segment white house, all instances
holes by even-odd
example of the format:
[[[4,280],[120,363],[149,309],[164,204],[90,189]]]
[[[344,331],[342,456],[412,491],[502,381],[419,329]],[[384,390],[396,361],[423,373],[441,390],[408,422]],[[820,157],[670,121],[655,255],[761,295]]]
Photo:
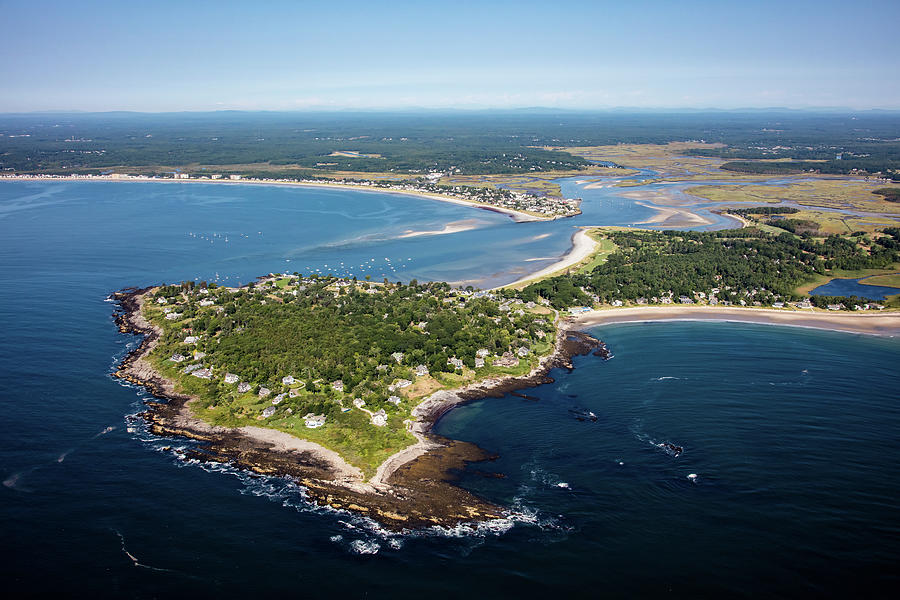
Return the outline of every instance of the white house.
[[[324,425],[326,421],[325,415],[315,415],[309,412],[304,418],[306,428],[316,428],[320,427]]]
[[[380,410],[373,414],[371,420],[372,424],[376,426],[382,427],[387,424],[387,415],[384,409],[380,409]]]

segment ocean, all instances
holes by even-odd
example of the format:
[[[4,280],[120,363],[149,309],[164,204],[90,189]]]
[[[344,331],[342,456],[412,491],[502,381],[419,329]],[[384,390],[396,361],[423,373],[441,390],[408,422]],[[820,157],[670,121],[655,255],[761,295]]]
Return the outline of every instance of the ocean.
[[[525,257],[557,257],[568,248],[572,222],[516,224],[500,214],[388,194],[244,186],[90,183],[5,183],[0,186],[0,516],[5,540],[2,565],[5,587],[14,598],[54,593],[117,597],[289,595],[361,598],[537,597],[559,592],[578,597],[888,597],[897,593],[900,556],[900,479],[896,471],[900,437],[900,343],[895,339],[777,326],[706,322],[617,324],[592,329],[611,349],[614,358],[577,357],[574,371],[553,370],[555,382],[514,395],[482,400],[451,411],[437,425],[437,433],[477,444],[499,458],[467,467],[458,484],[509,509],[508,517],[475,527],[392,534],[355,515],[311,507],[293,482],[180,460],[178,453],[192,442],[152,437],[137,416],[149,395],[110,377],[111,370],[139,341],[115,329],[108,293],[122,288],[195,278],[240,283],[272,271],[342,268],[373,277],[497,281],[514,279]],[[479,229],[448,235],[399,238],[406,230],[427,231],[475,218]]]

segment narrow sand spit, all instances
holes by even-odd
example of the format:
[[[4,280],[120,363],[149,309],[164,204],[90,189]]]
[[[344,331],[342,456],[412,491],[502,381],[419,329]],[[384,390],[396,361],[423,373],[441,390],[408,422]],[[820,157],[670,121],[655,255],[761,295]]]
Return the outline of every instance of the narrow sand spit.
[[[598,246],[597,242],[587,234],[586,228],[581,228],[572,236],[572,248],[558,261],[534,273],[528,275],[518,280],[503,287],[513,286],[561,271],[578,263],[592,254]]]

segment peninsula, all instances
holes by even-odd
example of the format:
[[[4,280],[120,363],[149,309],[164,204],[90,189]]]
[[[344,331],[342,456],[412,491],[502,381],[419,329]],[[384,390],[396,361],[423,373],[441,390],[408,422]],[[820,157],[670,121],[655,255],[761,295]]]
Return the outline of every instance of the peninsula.
[[[167,402],[153,403],[145,414],[155,434],[187,436],[204,442],[193,454],[205,460],[230,462],[262,473],[295,476],[311,497],[320,504],[362,512],[391,527],[446,525],[501,516],[502,510],[449,483],[449,471],[489,456],[473,445],[442,439],[429,433],[434,420],[454,404],[543,382],[549,368],[569,365],[571,355],[604,349],[590,336],[558,330],[558,312],[539,302],[527,302],[508,294],[451,290],[447,283],[399,284],[286,274],[268,276],[240,289],[188,283],[117,293],[122,311],[117,317],[121,330],[146,335],[142,345],[123,362],[116,376],[145,386]]]

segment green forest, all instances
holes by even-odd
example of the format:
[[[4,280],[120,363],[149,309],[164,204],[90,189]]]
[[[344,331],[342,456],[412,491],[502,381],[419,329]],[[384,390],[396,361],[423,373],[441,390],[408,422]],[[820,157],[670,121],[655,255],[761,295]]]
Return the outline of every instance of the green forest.
[[[177,168],[193,164],[216,165],[246,165],[250,175],[254,164],[277,170],[279,166],[310,170],[413,174],[437,171],[464,174],[518,174],[531,172],[580,170],[589,163],[581,157],[540,149],[545,146],[583,146],[655,143],[692,140],[727,144],[725,148],[695,149],[691,154],[724,158],[731,169],[777,173],[816,170],[824,173],[873,172],[896,173],[900,156],[900,117],[896,113],[872,111],[859,113],[809,113],[794,111],[674,111],[670,112],[521,110],[517,111],[428,111],[393,113],[349,113],[233,112],[152,114],[132,113],[34,114],[0,114],[0,171],[27,173],[101,173],[114,167]],[[775,158],[826,162],[755,163],[748,160]],[[357,157],[331,156],[344,150],[362,153]]]
[[[299,434],[340,452],[350,462],[370,472],[388,456],[415,441],[404,425],[411,411],[424,396],[444,387],[453,387],[492,375],[526,373],[540,356],[552,350],[555,328],[552,310],[517,299],[488,297],[438,283],[376,283],[321,277],[303,278],[299,274],[265,280],[237,290],[190,282],[160,287],[146,297],[143,312],[163,332],[150,358],[164,376],[178,383],[179,389],[198,398],[193,410],[204,419],[222,426],[261,425]],[[324,426],[311,428],[306,420],[309,415],[324,417]]]
[[[773,234],[751,227],[745,229],[703,232],[628,230],[610,230],[606,234],[619,248],[589,273],[559,276],[532,284],[521,291],[524,299],[547,298],[555,308],[620,302],[657,304],[671,302],[710,302],[712,297],[721,304],[770,306],[774,303],[802,299],[807,296],[797,292],[797,288],[832,270],[886,269],[900,261],[900,228],[889,228],[880,236],[830,236],[823,239],[793,235],[788,232]],[[860,299],[844,298],[845,308],[850,308]],[[771,224],[785,223],[786,219]]]

